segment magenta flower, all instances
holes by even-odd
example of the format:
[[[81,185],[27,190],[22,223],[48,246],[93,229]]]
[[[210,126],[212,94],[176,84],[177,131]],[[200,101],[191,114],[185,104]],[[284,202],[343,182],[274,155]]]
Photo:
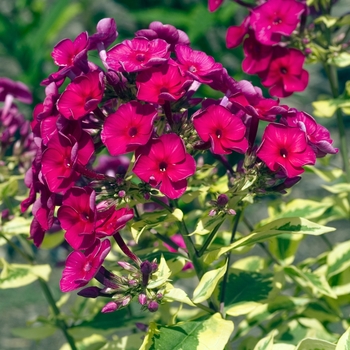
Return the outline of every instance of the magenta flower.
[[[126,223],[134,218],[134,214],[133,209],[123,208],[116,210],[114,206],[104,210],[100,210],[104,208],[99,205],[97,215],[96,227],[95,229],[97,236],[101,238],[107,236],[111,236],[121,229],[125,227]]]
[[[169,47],[170,45],[165,41],[161,39],[156,39],[150,41],[144,38],[135,38],[131,40],[126,40],[110,49],[107,53],[107,63],[110,68],[119,71],[134,72],[146,69],[153,66],[165,63],[170,57]]]
[[[267,45],[273,45],[281,41],[281,35],[291,35],[296,28],[300,20],[300,17],[305,8],[304,4],[295,0],[270,0],[253,9],[250,18],[251,25],[255,32],[256,39],[261,43]]]
[[[143,181],[149,183],[153,187],[160,186],[159,190],[171,199],[179,198],[186,190],[187,184],[187,178],[195,173],[196,166],[193,157],[186,153],[185,147],[181,138],[175,134],[166,134],[157,139],[152,139],[147,146],[140,148],[140,155],[138,156],[133,169],[134,173]]]
[[[287,125],[291,127],[297,127],[305,133],[307,137],[309,143],[314,150],[317,158],[323,157],[327,154],[336,154],[338,151],[338,149],[333,147],[333,140],[331,139],[329,131],[323,126],[317,123],[314,118],[310,115],[304,112],[297,111],[293,116],[289,116],[282,119],[281,122],[283,122]]]
[[[153,103],[164,104],[164,100],[171,101],[176,101],[184,95],[186,87],[193,81],[188,78],[182,76],[179,67],[171,65],[165,64],[159,67],[155,67],[139,73],[136,79],[136,85],[138,89],[137,99]]]
[[[194,127],[201,139],[205,142],[210,142],[211,146],[211,151],[215,154],[230,154],[233,150],[242,153],[246,151],[248,147],[248,143],[245,137],[246,128],[242,121],[224,107],[215,105],[212,105],[203,111],[200,111],[195,114],[193,120]]]
[[[42,166],[41,171],[46,181],[51,192],[64,192],[74,185],[75,180],[79,178],[80,174],[75,171],[76,164],[82,165],[86,165],[94,153],[94,146],[91,137],[85,132],[82,133],[78,141],[72,137],[68,137],[60,132],[53,135],[47,145],[47,149],[43,152],[42,159]]]
[[[96,71],[75,78],[72,83],[70,83],[62,94],[57,103],[57,108],[62,115],[68,119],[78,120],[96,108],[101,101],[104,92],[103,73]]]
[[[101,240],[96,240],[95,244],[83,253],[84,252],[76,251],[72,252],[67,258],[65,267],[62,273],[62,277],[60,281],[60,288],[62,292],[69,292],[84,286],[95,276],[102,265],[111,248],[109,240],[99,241]]]
[[[14,97],[15,98],[20,101],[27,104],[31,104],[33,100],[32,95],[29,89],[26,85],[21,82],[17,82],[7,78],[0,78],[0,102],[4,102],[6,99],[6,97],[11,96],[11,104]]]
[[[292,128],[279,124],[271,123],[266,128],[263,135],[261,144],[257,152],[257,156],[265,163],[270,170],[275,171],[282,169],[288,178],[292,178],[297,176],[304,172],[303,165],[314,165],[317,157],[310,145],[308,145],[305,133],[297,128]]]
[[[308,72],[302,68],[305,60],[305,57],[302,52],[296,49],[290,49],[279,47],[275,47],[273,56],[271,60],[270,64],[265,72],[261,72],[259,75],[262,79],[262,84],[267,87],[270,87],[270,94],[279,97],[286,97],[297,91],[302,91],[307,87],[309,76]]]
[[[248,32],[248,28],[250,20],[250,17],[246,17],[242,23],[238,26],[231,26],[227,29],[226,38],[226,47],[230,49],[239,46]]]
[[[116,24],[115,20],[112,18],[102,18],[98,23],[96,28],[97,32],[89,37],[89,50],[99,49],[103,44],[103,48],[108,46],[114,42],[118,35]]]
[[[223,0],[208,0],[208,9],[210,12],[214,12],[215,11],[220,7],[223,2]]]
[[[104,124],[101,136],[102,141],[106,146],[111,155],[118,155],[130,152],[135,150],[141,145],[145,145],[149,140],[152,134],[153,128],[153,122],[157,114],[157,110],[153,106],[145,104],[143,106],[140,102],[132,101],[120,106],[116,112],[109,115]]]
[[[175,44],[182,44],[189,45],[190,43],[189,39],[186,33],[180,30],[169,24],[164,24],[158,21],[150,22],[149,29],[143,29],[136,32],[135,35],[137,37],[142,37],[146,38],[150,40],[157,39],[157,38],[165,40],[170,46],[170,51],[174,51]]]
[[[210,76],[221,71],[223,67],[220,63],[216,63],[213,57],[206,55],[204,52],[191,49],[189,46],[185,45],[178,44],[175,48],[175,53],[176,53],[179,66],[182,70],[184,72],[192,78],[202,83],[212,82]]]
[[[62,79],[71,71],[78,73],[82,70],[87,72],[88,68],[87,54],[89,43],[87,31],[79,34],[73,42],[69,39],[64,39],[57,44],[54,48],[51,54],[55,64],[60,67],[61,71],[57,74],[53,73],[53,79]]]
[[[245,39],[243,46],[245,57],[242,63],[242,70],[248,74],[255,74],[259,72],[265,71],[268,67],[270,63],[273,51],[271,46],[264,45],[259,42],[255,39],[253,35],[252,35]]]
[[[74,187],[67,191],[63,199],[62,205],[58,211],[58,218],[63,229],[66,230],[65,237],[66,241],[75,249],[88,249],[95,242],[95,230],[94,232],[96,217],[96,212],[95,201],[96,193],[89,187],[82,188],[78,187]]]

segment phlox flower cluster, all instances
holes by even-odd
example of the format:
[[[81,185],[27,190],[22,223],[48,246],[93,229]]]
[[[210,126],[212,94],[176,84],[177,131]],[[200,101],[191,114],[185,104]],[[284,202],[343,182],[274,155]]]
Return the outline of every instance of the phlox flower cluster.
[[[107,313],[127,305],[136,295],[143,308],[155,311],[162,299],[162,291],[147,291],[147,282],[157,270],[156,262],[142,261],[130,251],[120,232],[134,217],[134,209],[128,206],[129,202],[144,204],[157,196],[165,201],[178,199],[185,193],[191,180],[196,175],[198,155],[207,152],[220,161],[232,175],[232,181],[244,181],[246,175],[252,172],[259,175],[259,184],[251,191],[281,191],[298,181],[304,165],[313,165],[317,157],[336,152],[328,131],[307,114],[280,104],[278,100],[263,97],[261,90],[247,81],[235,81],[221,64],[203,52],[192,49],[187,35],[173,26],[156,22],[151,23],[148,29],[137,31],[134,38],[120,42],[109,48],[118,36],[114,19],[107,18],[99,21],[96,34],[81,33],[75,40],[64,39],[53,48],[52,57],[59,69],[42,82],[46,95],[45,100],[34,108],[32,125],[36,154],[31,168],[26,175],[26,184],[30,189],[29,197],[21,203],[23,212],[32,204],[33,220],[29,233],[36,246],[40,246],[47,232],[57,220],[65,232],[65,238],[72,250],[67,259],[60,285],[63,292],[84,287],[78,294],[87,297],[108,296],[114,299],[102,310]],[[111,237],[134,263],[119,262],[120,267],[129,273],[128,277],[119,277],[102,266],[111,248]],[[234,208],[228,208],[230,191],[214,200],[210,216],[219,212],[235,215]],[[202,84],[220,92],[222,97],[215,100],[193,97]],[[240,154],[245,163],[234,170],[225,157],[234,152]],[[254,144],[260,120],[266,126],[261,144]],[[89,52],[97,51],[102,63],[98,66],[88,60]],[[97,279],[104,287],[86,287],[92,278]],[[302,11],[298,10],[293,23],[298,21]]]
[[[305,1],[295,0],[266,0],[257,2],[256,6],[239,1],[236,2],[249,8],[249,14],[239,26],[232,26],[228,28],[226,38],[226,44],[228,48],[234,48],[238,46],[243,42],[244,59],[242,63],[242,70],[248,74],[256,74],[260,77],[262,85],[269,88],[270,95],[281,97],[287,97],[293,93],[302,91],[308,86],[309,74],[303,67],[306,57],[304,53],[297,48],[293,48],[290,40],[292,35],[300,35],[300,31],[305,23],[306,16],[308,9]],[[222,1],[209,0],[209,10],[214,11],[221,5]]]

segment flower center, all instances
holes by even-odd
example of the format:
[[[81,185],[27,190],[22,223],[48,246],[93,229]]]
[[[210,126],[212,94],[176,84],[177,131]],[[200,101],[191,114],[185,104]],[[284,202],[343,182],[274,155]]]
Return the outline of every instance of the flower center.
[[[128,130],[130,131],[128,132],[130,137],[135,137],[135,136],[137,133],[137,129],[136,127],[132,127]]]
[[[92,267],[92,263],[89,261],[85,263],[83,269],[86,273],[87,272],[90,271]]]
[[[160,89],[160,93],[167,92],[169,92],[169,89],[166,87],[161,87]]]
[[[89,221],[89,219],[90,219],[88,214],[84,213],[81,213],[80,216],[81,220],[87,222],[85,221]]]
[[[280,71],[282,74],[287,74],[288,70],[284,67],[282,67],[281,66]]]
[[[284,158],[286,158],[288,154],[287,150],[283,148],[280,150],[280,155]]]
[[[273,23],[274,25],[281,24],[282,23],[282,19],[278,17],[276,17],[275,19],[274,17]]]
[[[215,135],[216,133],[216,135],[219,140],[222,136],[222,131],[220,130],[216,130]]]
[[[197,69],[196,67],[192,65],[192,66],[189,67],[188,70],[189,71],[192,73],[194,73],[198,70]]]
[[[165,172],[167,167],[167,163],[163,161],[161,161],[159,165],[159,169],[161,172]]]
[[[64,165],[66,168],[70,168],[71,167],[71,163],[69,158],[65,158],[64,161]]]
[[[136,56],[136,60],[139,62],[143,62],[145,59],[145,55],[143,54],[137,54]]]

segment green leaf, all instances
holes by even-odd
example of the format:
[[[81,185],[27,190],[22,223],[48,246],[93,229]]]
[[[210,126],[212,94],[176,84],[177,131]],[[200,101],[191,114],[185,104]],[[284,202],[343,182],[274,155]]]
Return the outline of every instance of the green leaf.
[[[270,223],[256,229],[250,234],[242,238],[237,240],[229,246],[223,247],[209,252],[203,255],[203,260],[206,264],[210,264],[217,259],[223,254],[233,249],[240,247],[254,244],[279,235],[283,233],[296,234],[301,234],[320,235],[324,233],[335,231],[335,228],[319,225],[303,218],[292,217],[290,218],[286,218],[278,219]]]
[[[338,17],[334,17],[329,15],[323,15],[325,16],[321,16],[315,19],[314,23],[323,23],[325,24],[327,28],[329,28],[335,25],[339,20],[339,18]]]
[[[193,302],[196,303],[200,303],[208,299],[212,294],[215,289],[217,284],[221,278],[222,278],[226,271],[227,267],[227,262],[223,266],[217,269],[206,272],[202,277],[198,285],[194,291],[193,294]]]
[[[32,222],[32,218],[26,218],[17,216],[13,219],[5,223],[2,227],[2,233],[6,235],[15,235],[24,234],[27,236],[29,235],[31,222]]]
[[[230,321],[224,320],[219,313],[217,313],[208,318],[185,322],[180,322],[173,326],[159,327],[157,330],[151,329],[151,342],[148,348],[144,347],[140,349],[158,350],[162,349],[181,350],[223,350],[228,341],[230,336],[233,331],[233,323]]]
[[[320,177],[323,180],[327,182],[331,182],[339,178],[343,173],[342,169],[322,170],[314,166],[305,166],[305,168],[304,168],[306,172],[313,173]]]
[[[283,234],[273,238],[269,242],[269,251],[280,261],[284,263],[282,264],[288,265],[292,264],[294,260],[296,252],[298,251],[299,245],[302,239],[303,239],[303,235],[299,234],[291,235],[287,234]]]
[[[327,272],[327,276],[328,278],[337,274],[343,271],[349,267],[350,265],[350,241],[346,241],[339,244],[332,249],[329,253],[327,257],[327,265],[328,267]]]
[[[142,342],[142,337],[139,332],[131,335],[125,336],[117,340],[116,340],[109,342],[102,347],[101,350],[139,350],[140,347]]]
[[[226,314],[230,315],[235,317],[248,314],[262,304],[253,301],[249,301],[247,302],[239,302],[233,306],[229,306],[227,310],[226,309]]]
[[[186,292],[179,288],[175,288],[169,283],[168,282],[164,296],[164,299],[167,301],[176,301],[182,303],[184,303],[191,306],[195,306],[188,296],[187,296]]]
[[[100,350],[107,342],[107,341],[103,336],[95,334],[83,339],[80,341],[76,343],[77,349],[78,350]],[[71,350],[71,346],[67,344],[65,344],[59,349],[62,350]]]
[[[0,184],[0,200],[7,198],[13,197],[17,194],[18,190],[18,181],[15,179],[11,179],[10,177],[9,181],[3,182],[5,183]]]
[[[160,262],[158,266],[158,270],[152,275],[152,280],[150,280],[147,286],[148,289],[152,289],[157,288],[166,283],[171,275],[171,271],[168,266],[163,256],[161,256],[161,258]]]
[[[327,61],[327,63],[338,67],[342,68],[346,67],[350,65],[350,54],[347,52],[339,52],[341,53],[335,52]],[[348,105],[345,107],[349,107],[350,106],[350,103],[349,106]]]
[[[272,350],[273,348],[273,344],[274,336],[272,335],[266,337],[261,339],[256,345],[254,348],[254,350]]]
[[[40,277],[47,281],[49,277],[51,270],[50,265],[38,265],[32,266],[24,264],[9,264],[2,259],[2,263],[3,267],[0,277],[0,289],[17,288],[22,286],[27,285],[35,281]]]
[[[49,325],[44,325],[35,327],[19,328],[15,328],[11,330],[11,333],[15,336],[16,336],[27,339],[34,340],[41,340],[49,337],[53,335],[57,330],[57,328]]]
[[[224,222],[225,218],[225,217],[221,215],[209,216],[208,212],[205,212],[205,216],[204,218],[199,220],[197,224],[195,230],[189,235],[194,235],[196,234],[201,235],[205,235],[209,233],[214,230],[215,227],[219,225],[219,226]]]
[[[338,184],[337,184],[330,186],[323,185],[322,187],[326,189],[328,191],[332,193],[337,194],[346,192],[350,192],[350,184],[346,183],[340,183]]]
[[[52,249],[60,245],[64,240],[64,231],[59,231],[59,232],[47,234],[44,237],[44,239],[40,247],[40,249]]]
[[[337,297],[330,287],[324,275],[317,275],[309,271],[303,271],[299,269],[295,266],[288,266],[284,267],[284,271],[289,275],[295,278],[296,281],[302,286],[307,286],[311,288],[313,292],[322,294],[330,297],[336,299]]]
[[[346,332],[342,335],[337,343],[335,350],[350,350],[350,328],[348,328]]]
[[[336,349],[336,345],[324,340],[308,338],[307,339],[303,339],[298,345],[295,350],[334,350]]]

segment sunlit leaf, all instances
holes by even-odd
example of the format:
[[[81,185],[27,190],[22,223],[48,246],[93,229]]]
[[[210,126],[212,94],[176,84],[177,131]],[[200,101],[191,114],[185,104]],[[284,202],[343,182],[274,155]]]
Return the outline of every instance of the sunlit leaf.
[[[336,345],[324,340],[308,338],[307,339],[303,339],[298,345],[295,350],[318,350],[322,349],[323,350],[334,350],[336,349]]]

